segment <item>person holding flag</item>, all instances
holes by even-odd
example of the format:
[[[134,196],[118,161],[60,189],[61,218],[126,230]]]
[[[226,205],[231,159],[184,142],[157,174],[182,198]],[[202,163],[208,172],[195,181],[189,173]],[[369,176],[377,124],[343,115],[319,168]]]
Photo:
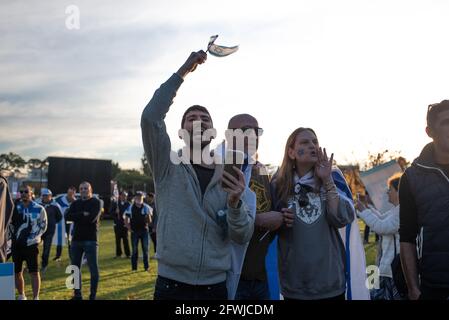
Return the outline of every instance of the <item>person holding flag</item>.
[[[132,254],[131,261],[132,271],[137,271],[138,253],[138,248],[139,242],[141,242],[144,268],[146,272],[149,270],[149,259],[148,255],[149,243],[149,227],[152,221],[152,210],[150,206],[143,201],[143,192],[136,192],[134,198],[133,204],[128,206],[124,213],[124,223],[126,227],[131,233]]]
[[[63,233],[65,233],[65,237],[67,241],[68,251],[69,257],[71,261],[71,249],[70,251],[71,244],[71,240],[72,222],[66,221],[65,216],[70,206],[76,199],[76,187],[70,186],[67,191],[66,195],[60,197],[56,197],[56,201],[62,210],[63,216],[60,222],[56,225],[57,242],[56,255],[52,261],[60,261],[61,259],[63,242]]]
[[[241,198],[246,188],[245,177],[241,170],[234,166],[237,178],[224,170],[224,166],[213,163],[207,163],[201,155],[199,161],[195,161],[195,154],[203,155],[208,153],[210,143],[213,137],[210,132],[213,127],[212,117],[206,108],[196,105],[187,109],[182,117],[180,134],[184,135],[186,146],[183,151],[190,151],[189,156],[180,161],[176,153],[171,151],[171,145],[164,120],[176,94],[186,76],[207,60],[207,53],[202,51],[192,52],[184,64],[155,92],[153,97],[143,111],[141,119],[142,136],[145,152],[154,177],[158,213],[157,236],[158,247],[156,255],[158,262],[158,276],[156,281],[154,297],[156,300],[203,299],[227,299],[228,295],[226,285],[227,272],[231,269],[231,248],[230,239],[242,245],[250,240],[253,230],[254,221],[246,204]],[[223,220],[219,218],[219,212],[227,212]],[[228,187],[222,188],[222,181],[226,183]]]

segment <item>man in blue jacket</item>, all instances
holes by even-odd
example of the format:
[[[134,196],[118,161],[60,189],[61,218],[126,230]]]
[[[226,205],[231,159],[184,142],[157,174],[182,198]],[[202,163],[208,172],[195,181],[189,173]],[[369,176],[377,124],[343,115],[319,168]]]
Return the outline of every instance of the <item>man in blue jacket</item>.
[[[12,218],[12,254],[15,270],[16,288],[19,295],[18,300],[27,300],[25,293],[25,286],[22,269],[24,260],[26,261],[28,270],[31,276],[32,282],[33,296],[34,300],[39,300],[39,296],[41,280],[38,265],[38,257],[39,253],[38,246],[47,227],[47,216],[44,208],[32,200],[33,196],[33,192],[31,186],[26,186],[20,189],[21,199],[16,204]]]

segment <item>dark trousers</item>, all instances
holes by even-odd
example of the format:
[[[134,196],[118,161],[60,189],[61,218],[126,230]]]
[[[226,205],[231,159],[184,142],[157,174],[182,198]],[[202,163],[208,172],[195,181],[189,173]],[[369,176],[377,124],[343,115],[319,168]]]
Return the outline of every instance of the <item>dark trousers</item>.
[[[370,229],[368,225],[365,225],[364,234],[364,242],[367,243],[369,242],[369,237]]]
[[[268,281],[254,280],[246,280],[240,279],[236,293],[235,300],[269,300],[270,298],[268,285]]]
[[[342,294],[334,297],[333,297],[322,299],[318,299],[315,301],[337,301],[341,300],[344,301],[345,299],[345,293]],[[284,300],[289,301],[305,301],[303,300],[297,299],[293,299],[285,297],[284,296]]]
[[[71,250],[70,248],[71,244],[70,239],[70,232],[71,224],[67,223],[65,223],[65,231],[67,242],[68,249],[69,259],[72,260],[71,254]],[[62,254],[62,248],[64,248],[60,245],[58,245],[56,249],[56,258],[60,258]]]
[[[148,251],[149,239],[149,235],[148,231],[143,231],[145,232],[131,232],[132,251],[131,262],[132,266],[132,270],[137,270],[138,254],[138,245],[139,241],[141,242],[143,257],[144,270],[148,270],[149,266],[148,259]]]
[[[449,288],[433,288],[422,285],[420,289],[421,293],[420,300],[449,300]]]
[[[55,232],[56,231],[50,232],[47,231],[42,237],[43,243],[42,263],[42,268],[47,268],[49,259],[51,248],[52,243]]]
[[[169,279],[164,277],[158,276],[156,282],[154,296],[154,300],[227,300],[227,293],[226,282],[209,285],[191,285]]]
[[[91,276],[90,283],[90,299],[92,300],[96,298],[96,294],[99,280],[98,253],[98,243],[95,241],[73,241],[71,246],[72,256],[73,258],[72,263],[78,267],[80,271],[79,285],[79,289],[74,289],[75,297],[82,298],[81,287],[82,280],[81,279],[81,267],[83,255],[87,258],[87,262],[90,272]]]
[[[124,227],[119,227],[115,226],[114,229],[116,244],[116,256],[121,256],[122,254],[122,242],[123,244],[123,248],[126,256],[129,257],[130,255],[130,250],[128,236],[128,230]]]
[[[157,242],[156,232],[151,232],[150,234],[151,240],[153,243],[154,249],[154,251],[156,254]]]
[[[369,242],[370,227],[367,225],[365,225],[364,234],[364,242],[367,243]],[[377,234],[375,234],[375,241],[378,242],[379,240],[379,235]]]

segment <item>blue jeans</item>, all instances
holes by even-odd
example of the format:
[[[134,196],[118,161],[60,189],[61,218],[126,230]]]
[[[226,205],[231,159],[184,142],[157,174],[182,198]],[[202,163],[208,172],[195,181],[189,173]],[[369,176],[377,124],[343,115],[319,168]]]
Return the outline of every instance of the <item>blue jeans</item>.
[[[95,299],[99,280],[98,253],[98,241],[72,241],[71,246],[71,255],[73,259],[72,264],[77,266],[80,271],[80,278],[79,289],[74,289],[75,297],[80,298],[82,297],[81,288],[81,266],[83,255],[83,253],[86,257],[91,276],[90,285],[90,299]]]
[[[144,269],[148,270],[149,266],[148,259],[149,237],[149,235],[148,231],[144,231],[146,232],[131,232],[132,251],[131,262],[132,266],[132,270],[137,270],[138,254],[138,243],[140,239],[141,243],[143,253],[143,257]]]
[[[269,290],[267,281],[253,280],[246,280],[240,279],[238,287],[235,298],[235,300],[269,300],[270,298]]]

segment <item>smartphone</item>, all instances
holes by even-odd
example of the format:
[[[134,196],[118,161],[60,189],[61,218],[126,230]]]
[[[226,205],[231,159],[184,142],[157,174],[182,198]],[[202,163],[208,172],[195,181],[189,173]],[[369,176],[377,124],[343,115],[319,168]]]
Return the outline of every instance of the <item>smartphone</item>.
[[[236,150],[227,150],[226,153],[225,158],[224,171],[227,172],[237,179],[238,179],[238,174],[233,168],[234,166],[241,170],[243,165],[244,159],[244,153],[240,151]],[[228,185],[222,181],[222,187],[224,188],[228,188]]]

